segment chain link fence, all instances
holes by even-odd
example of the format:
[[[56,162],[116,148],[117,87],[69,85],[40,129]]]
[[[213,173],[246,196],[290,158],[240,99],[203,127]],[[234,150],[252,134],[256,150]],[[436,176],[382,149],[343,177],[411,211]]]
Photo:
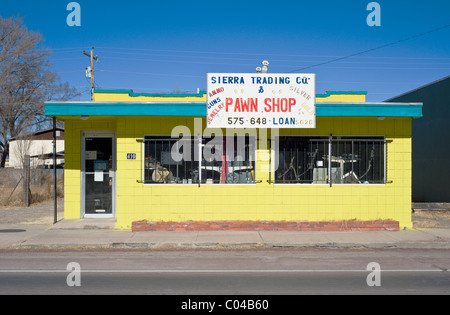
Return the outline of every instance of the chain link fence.
[[[31,204],[36,204],[45,201],[53,199],[54,186],[54,182],[53,178],[54,174],[54,169],[36,168],[30,168],[29,177],[29,181],[25,180],[27,179],[26,173],[24,169],[4,168],[0,168],[0,207],[6,207],[27,206]],[[59,198],[64,196],[64,169],[57,169],[57,197]],[[25,186],[29,186],[29,190],[28,201],[26,195],[27,197]]]

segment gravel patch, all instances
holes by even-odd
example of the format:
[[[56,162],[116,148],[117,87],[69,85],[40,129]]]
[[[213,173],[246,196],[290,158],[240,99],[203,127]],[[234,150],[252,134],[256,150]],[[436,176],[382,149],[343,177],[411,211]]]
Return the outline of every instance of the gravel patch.
[[[54,205],[53,201],[47,201],[38,204],[32,205],[29,207],[1,208],[0,209],[0,224],[52,224],[54,219]],[[57,205],[58,212],[57,217],[58,220],[62,219],[64,215],[64,204],[63,199],[59,199]]]

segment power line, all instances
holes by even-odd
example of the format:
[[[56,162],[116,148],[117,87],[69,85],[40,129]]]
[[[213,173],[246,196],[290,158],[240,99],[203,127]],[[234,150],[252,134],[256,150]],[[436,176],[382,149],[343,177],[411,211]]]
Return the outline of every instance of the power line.
[[[143,72],[133,71],[129,71],[107,70],[99,70],[97,71],[112,73],[120,73],[124,74],[143,75],[161,76],[176,77],[199,78],[205,78],[205,75],[193,75],[179,74],[157,73]],[[404,68],[382,67],[327,67],[323,67],[326,69],[354,69],[377,70],[424,70],[422,71],[429,70],[436,70],[445,71],[450,70],[450,68],[415,68],[407,67],[409,68],[402,67]]]
[[[180,58],[210,59],[227,60],[236,60],[251,61],[255,59],[245,58],[222,57],[200,56],[190,56],[186,55],[180,56],[164,54],[140,53],[122,52],[118,52],[107,52],[105,53],[120,54],[143,55],[160,56]],[[111,60],[130,60],[141,61],[164,62],[183,62],[187,63],[210,64],[225,65],[248,66],[254,65],[246,64],[218,63],[201,61],[199,62],[189,61],[171,60],[149,59],[131,58],[133,57],[124,58],[110,57]],[[446,65],[450,63],[417,62],[388,62],[366,61],[353,61],[349,62],[339,62],[342,64],[346,63],[355,64],[359,63],[360,64],[394,64],[401,65],[405,64],[417,65],[421,64],[426,65]],[[382,57],[378,56],[364,57],[359,57],[352,54],[353,58],[368,59],[380,59],[425,60],[450,60],[450,58],[417,57]],[[300,55],[302,56],[317,57],[315,58],[326,57],[338,57],[331,61],[321,62],[316,65],[315,66],[329,63],[347,58],[350,56],[329,56],[307,55]],[[62,61],[77,60],[81,58],[60,58],[51,60],[55,61]],[[272,62],[288,62],[292,64],[293,60],[279,60],[277,59]],[[292,67],[292,65],[287,65],[277,64],[278,67]],[[146,50],[144,49],[139,49],[135,48],[134,50]],[[175,52],[185,52],[183,51],[174,51]],[[123,48],[114,48],[117,49],[125,49]],[[363,52],[357,53],[362,55]],[[306,66],[301,69],[307,68]],[[386,45],[379,47],[385,47]],[[313,65],[308,67],[314,67]]]
[[[59,74],[64,73],[79,73],[83,71],[81,70],[72,70],[68,71],[60,71],[56,72]]]
[[[239,60],[246,60],[250,61],[255,59],[244,58],[218,57],[196,56],[188,56],[184,53],[205,54],[219,54],[257,56],[275,56],[298,57],[305,57],[328,58],[342,58],[347,56],[326,55],[308,54],[296,55],[298,54],[289,54],[245,53],[236,52],[198,51],[170,50],[145,49],[137,48],[125,48],[103,47],[96,47],[99,49],[106,50],[108,53],[119,54],[146,55],[159,56],[180,57],[195,58],[222,59]],[[442,60],[450,60],[450,58],[428,57],[416,57],[394,56],[358,56],[360,57],[355,56],[355,58],[368,59],[374,58],[375,59],[419,59]],[[150,51],[168,52],[175,53],[181,53],[185,54],[181,56],[164,54],[143,53],[127,52],[121,52],[109,51],[107,50]],[[286,61],[284,60],[275,60],[271,59],[274,61]],[[421,36],[421,34],[415,36]],[[409,39],[404,39],[403,41]]]
[[[306,70],[307,69],[327,64],[341,60],[349,58],[377,50],[384,48],[403,42],[416,38],[421,37],[434,32],[450,27],[450,24],[431,30],[403,39],[393,42],[386,44],[373,48],[363,51],[342,57],[331,60],[324,62],[299,69],[291,71],[289,73]]]
[[[80,49],[84,49],[87,47],[70,47],[68,48],[50,48],[51,50],[58,51],[66,50],[79,51]]]
[[[84,58],[78,57],[72,57],[70,58],[60,58],[52,59],[54,58],[50,59],[53,61],[57,61],[72,60],[85,60]]]
[[[280,54],[276,54],[254,53],[232,52],[228,52],[206,51],[199,51],[177,50],[170,50],[150,49],[128,48],[103,47],[96,47],[100,49],[122,50],[126,50],[147,51],[168,52],[177,53],[184,53],[205,54],[213,54],[234,55],[238,55],[259,56],[263,56],[261,55],[268,56],[286,56],[299,57],[306,56],[304,55],[298,55]]]
[[[450,70],[450,68],[445,68],[439,67],[434,68],[426,67],[420,68],[412,67],[399,67],[395,68],[391,67],[350,67],[352,66],[347,67],[343,66],[344,67],[339,67],[335,66],[337,67],[322,67],[322,69],[357,69],[376,70]],[[294,70],[297,71],[303,70],[301,69],[299,70]],[[287,73],[292,73],[292,71],[291,71]]]
[[[138,61],[142,61],[163,63],[176,63],[197,64],[206,64],[217,65],[238,66],[254,66],[255,63],[247,64],[226,63],[215,62],[201,61],[196,61],[176,60],[172,60],[154,59],[150,59],[130,58],[111,57],[105,59],[112,60],[121,60]]]
[[[147,75],[166,76],[184,77],[197,78],[203,78],[206,76],[204,75],[200,76],[194,75],[172,74],[162,73],[154,73],[138,72],[124,71],[106,70],[99,70],[103,72],[115,73],[132,74]]]
[[[204,64],[224,65],[243,66],[253,66],[254,64],[227,63],[214,62],[204,61],[197,61],[175,60],[154,59],[132,58],[110,57],[105,57],[105,59],[110,60],[120,60],[139,61],[156,62],[181,63]],[[341,64],[371,64],[404,65],[450,65],[450,62],[442,62],[438,63],[434,62],[389,62],[363,61],[359,62],[357,61],[345,62],[338,62]],[[292,65],[275,64],[276,67],[292,67]],[[281,60],[287,62],[293,62],[290,60]]]

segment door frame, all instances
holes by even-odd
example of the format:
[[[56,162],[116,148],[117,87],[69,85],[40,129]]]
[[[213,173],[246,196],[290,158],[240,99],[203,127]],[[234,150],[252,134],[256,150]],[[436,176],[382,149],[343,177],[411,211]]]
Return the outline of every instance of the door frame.
[[[81,131],[81,210],[80,208],[81,218],[116,218],[116,161],[117,157],[116,150],[116,132],[111,130],[100,130],[98,131]],[[112,166],[113,170],[112,193],[112,210],[111,214],[105,214],[101,213],[97,214],[86,214],[85,203],[85,153],[86,149],[85,138],[94,138],[96,137],[101,138],[108,137],[112,137]]]

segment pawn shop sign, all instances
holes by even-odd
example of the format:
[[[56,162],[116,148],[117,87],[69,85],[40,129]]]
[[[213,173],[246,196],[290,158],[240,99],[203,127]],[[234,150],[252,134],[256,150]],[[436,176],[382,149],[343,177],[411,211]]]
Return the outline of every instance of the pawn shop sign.
[[[248,74],[239,74],[207,73],[207,126],[211,128],[315,128],[316,122],[315,95],[315,74],[270,74],[264,73]]]

